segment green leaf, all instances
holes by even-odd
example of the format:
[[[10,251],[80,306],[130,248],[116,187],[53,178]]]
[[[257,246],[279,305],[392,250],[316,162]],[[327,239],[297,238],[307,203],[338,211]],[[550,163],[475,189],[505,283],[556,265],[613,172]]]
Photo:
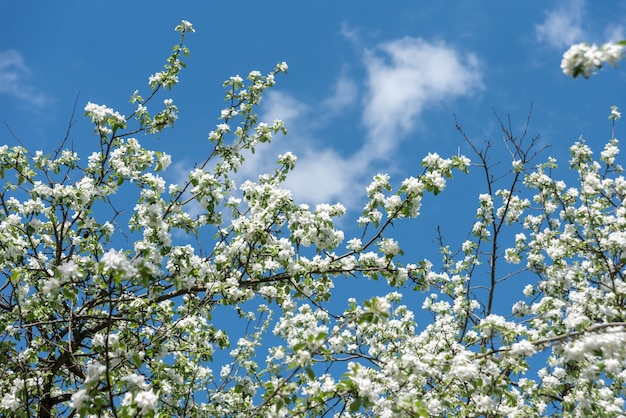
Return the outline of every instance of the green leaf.
[[[76,300],[76,295],[74,291],[68,287],[66,286],[62,286],[61,288],[61,292],[65,298],[69,300],[74,301]]]
[[[357,412],[361,407],[362,403],[361,398],[356,398],[351,404],[349,410],[350,408],[350,412]]]

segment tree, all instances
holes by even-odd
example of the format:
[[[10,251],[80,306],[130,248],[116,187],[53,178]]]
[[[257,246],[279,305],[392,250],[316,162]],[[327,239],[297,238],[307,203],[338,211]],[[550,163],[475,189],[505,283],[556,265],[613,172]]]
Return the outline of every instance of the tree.
[[[168,185],[160,174],[172,161],[166,153],[147,149],[134,136],[140,133],[155,134],[174,124],[178,109],[169,98],[157,114],[148,112],[160,91],[174,88],[188,52],[183,42],[193,26],[184,20],[176,29],[182,37],[163,69],[150,77],[151,91],[145,100],[137,91],[132,96],[133,112],[127,117],[106,106],[88,103],[84,110],[95,126],[98,148],[84,161],[70,149],[32,153],[22,146],[0,147],[0,175],[6,183],[0,195],[0,261],[4,278],[0,295],[0,412],[12,416],[357,416],[535,416],[548,413],[566,416],[624,416],[626,263],[626,182],[617,163],[618,141],[612,137],[596,162],[584,140],[571,145],[569,167],[579,177],[572,187],[556,177],[557,160],[538,162],[537,137],[518,136],[501,120],[504,144],[510,153],[510,166],[503,169],[489,161],[492,143],[480,148],[458,127],[478,158],[474,166],[485,178],[485,193],[478,195],[476,221],[457,251],[441,240],[441,267],[428,260],[406,260],[389,227],[419,216],[423,195],[442,193],[454,172],[467,172],[471,165],[468,157],[426,154],[419,173],[394,187],[389,175],[377,174],[367,189],[359,236],[347,240],[334,221],[346,211],[342,204],[298,205],[281,185],[297,160],[290,152],[278,157],[276,171],[237,185],[233,175],[244,162],[244,153],[287,131],[279,120],[267,125],[254,113],[263,93],[288,66],[281,62],[267,76],[253,70],[246,79],[232,77],[224,83],[228,105],[220,114],[220,123],[209,136],[213,149],[181,185]],[[360,302],[355,299],[344,309],[329,303],[335,278],[386,280],[390,293]],[[514,278],[527,284],[511,312],[500,312],[493,295]],[[413,312],[400,300],[415,293],[425,295],[423,309],[433,316],[428,326],[418,326]],[[131,216],[124,215],[128,195],[137,198]],[[197,244],[178,243],[183,235]],[[613,108],[613,124],[620,114]]]

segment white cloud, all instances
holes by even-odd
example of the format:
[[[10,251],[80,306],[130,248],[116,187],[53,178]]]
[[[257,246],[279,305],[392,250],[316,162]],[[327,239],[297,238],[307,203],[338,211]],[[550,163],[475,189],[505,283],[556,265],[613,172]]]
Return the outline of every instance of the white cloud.
[[[360,46],[362,42],[361,41],[361,35],[358,29],[352,27],[346,22],[342,22],[340,32],[341,35],[355,46]]]
[[[278,118],[284,121],[289,132],[287,137],[276,137],[272,143],[257,147],[255,154],[247,154],[245,163],[238,174],[238,180],[255,179],[262,173],[274,172],[278,155],[291,150],[298,158],[296,168],[288,177],[285,187],[290,189],[295,200],[299,203],[341,202],[349,207],[360,203],[365,196],[364,188],[371,180],[372,168],[392,161],[399,144],[414,127],[426,107],[475,92],[482,87],[480,70],[477,59],[471,55],[463,55],[444,43],[430,43],[421,39],[408,37],[378,45],[361,53],[367,77],[361,82],[351,76],[347,67],[343,68],[326,97],[314,102],[305,103],[296,99],[287,93],[276,90],[265,92],[260,120],[270,122]],[[343,153],[322,137],[321,130],[345,115],[348,106],[357,106],[356,113],[361,113],[363,126],[366,130],[360,143],[356,125],[354,137],[348,139],[353,147],[348,153]]]
[[[263,120],[270,122],[277,119],[281,120],[288,126],[296,122],[301,122],[302,116],[310,110],[306,104],[297,100],[288,94],[286,93],[275,90],[264,92],[263,101]]]
[[[547,42],[550,46],[560,49],[565,48],[575,43],[586,41],[586,36],[582,26],[584,6],[584,0],[571,0],[569,1],[564,1],[553,10],[546,13],[546,18],[544,22],[535,26],[536,35],[538,40],[542,42]]]
[[[27,104],[38,107],[45,105],[50,100],[45,95],[37,92],[33,86],[27,84],[26,80],[31,72],[21,54],[15,50],[0,51],[0,94],[4,94],[12,96]]]
[[[425,107],[429,106],[473,93],[482,87],[480,68],[476,57],[470,54],[463,56],[456,50],[442,43],[430,43],[418,38],[407,37],[378,45],[375,49],[366,51],[364,61],[367,72],[367,93],[364,99],[363,122],[369,130],[368,141],[368,150],[371,155],[385,155],[395,150],[400,139],[413,129]]]
[[[328,148],[318,149],[310,148],[298,154],[298,162],[295,170],[287,179],[285,186],[292,191],[292,195],[297,202],[304,202],[313,204],[323,202],[334,203],[339,201],[346,205],[351,205],[356,197],[353,186],[358,185],[358,177],[361,173],[363,167],[355,167],[350,160],[338,155],[336,151]]]
[[[347,74],[347,70],[344,69],[335,83],[333,95],[327,98],[322,101],[322,107],[328,112],[333,114],[341,111],[346,107],[353,104],[356,100],[358,96],[358,89],[356,83]]]

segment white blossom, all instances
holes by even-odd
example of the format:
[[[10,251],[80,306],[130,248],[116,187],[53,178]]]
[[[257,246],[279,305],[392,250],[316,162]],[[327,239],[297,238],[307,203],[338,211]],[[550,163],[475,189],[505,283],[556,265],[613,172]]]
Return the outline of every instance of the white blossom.
[[[601,68],[604,62],[616,67],[617,62],[623,58],[623,47],[613,43],[607,43],[599,47],[595,45],[590,45],[585,43],[581,43],[572,46],[564,53],[561,64],[561,68],[564,74],[572,76],[575,78],[579,75],[588,78],[597,69]]]

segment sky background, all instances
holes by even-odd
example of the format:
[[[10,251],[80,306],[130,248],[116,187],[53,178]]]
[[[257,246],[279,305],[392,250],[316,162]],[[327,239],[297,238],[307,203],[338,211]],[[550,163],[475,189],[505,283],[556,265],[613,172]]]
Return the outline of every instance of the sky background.
[[[559,67],[562,54],[573,42],[601,42],[626,38],[626,2],[556,1],[499,2],[478,0],[470,2],[357,1],[353,0],[306,2],[278,0],[267,4],[254,1],[223,2],[106,1],[0,1],[0,144],[16,145],[15,134],[28,149],[54,150],[65,136],[76,96],[79,102],[68,142],[86,158],[96,144],[91,124],[82,117],[87,101],[107,105],[126,115],[132,111],[128,99],[135,89],[148,93],[148,76],[160,70],[178,37],[173,29],[183,18],[192,22],[196,31],[185,39],[191,53],[179,85],[161,98],[172,97],[181,114],[174,128],[162,133],[159,139],[138,137],[147,147],[170,152],[174,163],[164,175],[169,182],[180,181],[182,175],[209,152],[208,132],[214,128],[223,105],[222,81],[235,74],[246,76],[251,69],[267,73],[281,60],[289,63],[289,74],[280,76],[276,86],[265,97],[260,110],[263,120],[283,119],[290,133],[268,147],[260,147],[241,172],[242,178],[273,170],[277,155],[289,150],[298,155],[298,165],[288,183],[299,203],[342,202],[350,209],[344,224],[349,234],[364,202],[364,188],[376,172],[389,172],[394,183],[420,172],[419,161],[430,151],[446,157],[460,152],[474,157],[455,127],[455,116],[479,147],[487,140],[495,142],[492,160],[508,162],[494,110],[504,119],[510,116],[514,133],[520,134],[532,106],[529,136],[541,135],[541,146],[550,145],[543,157],[554,156],[567,167],[568,146],[582,135],[598,154],[611,135],[610,105],[624,106],[625,69],[606,69],[590,80],[567,78]],[[457,177],[440,197],[426,199],[419,222],[395,226],[396,231],[419,258],[426,246],[435,252],[436,224],[442,224],[444,235],[459,244],[473,223],[478,194],[485,191],[480,170],[471,175]],[[623,130],[618,123],[616,137]]]

